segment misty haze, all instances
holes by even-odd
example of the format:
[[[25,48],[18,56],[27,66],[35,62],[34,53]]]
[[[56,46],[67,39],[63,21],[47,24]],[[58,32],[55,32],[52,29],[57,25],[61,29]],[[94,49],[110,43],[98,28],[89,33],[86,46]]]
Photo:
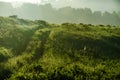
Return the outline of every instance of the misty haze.
[[[120,80],[120,0],[0,0],[0,80]]]

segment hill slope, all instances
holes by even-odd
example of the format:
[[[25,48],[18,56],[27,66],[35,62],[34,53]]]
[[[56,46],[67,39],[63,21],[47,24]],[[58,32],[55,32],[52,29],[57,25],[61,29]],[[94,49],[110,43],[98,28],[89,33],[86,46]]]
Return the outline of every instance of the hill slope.
[[[109,26],[111,25],[106,26],[102,25],[80,24],[64,23],[60,25],[54,24],[50,24],[44,21],[36,20],[37,21],[32,21],[15,18],[10,18],[0,17],[0,20],[2,24],[0,26],[0,33],[1,31],[0,38],[0,79],[3,80],[5,79],[10,80],[88,80],[88,79],[92,80],[96,80],[100,79],[101,80],[105,79],[112,80],[119,80],[120,78],[120,66],[120,58],[119,60],[120,54],[120,27],[116,26]]]

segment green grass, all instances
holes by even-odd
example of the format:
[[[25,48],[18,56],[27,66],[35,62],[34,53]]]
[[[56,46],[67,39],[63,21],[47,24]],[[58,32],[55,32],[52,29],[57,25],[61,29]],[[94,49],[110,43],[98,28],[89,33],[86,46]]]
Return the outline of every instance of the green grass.
[[[50,24],[44,21],[36,20],[37,21],[23,20],[25,19],[12,18],[0,17],[0,20],[2,24],[0,24],[0,80],[119,80],[120,78],[120,61],[119,57],[120,57],[120,26],[101,25],[81,24],[83,23],[78,24],[66,23],[64,23],[60,25],[54,24]]]

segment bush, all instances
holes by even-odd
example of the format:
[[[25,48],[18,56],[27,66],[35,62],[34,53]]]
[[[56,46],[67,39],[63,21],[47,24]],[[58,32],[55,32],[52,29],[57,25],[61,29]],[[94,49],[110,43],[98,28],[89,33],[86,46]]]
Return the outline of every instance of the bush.
[[[12,55],[11,51],[3,47],[0,47],[0,62],[4,61],[11,57],[12,57]]]

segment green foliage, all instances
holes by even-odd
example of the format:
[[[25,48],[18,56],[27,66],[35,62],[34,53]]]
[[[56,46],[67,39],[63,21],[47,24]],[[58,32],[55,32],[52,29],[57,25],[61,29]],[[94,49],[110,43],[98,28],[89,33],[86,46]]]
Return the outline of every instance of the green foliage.
[[[0,47],[0,62],[4,62],[3,61],[8,59],[8,58],[12,57],[12,54],[10,50],[3,48],[5,47]]]
[[[11,76],[12,72],[11,70],[6,68],[0,67],[0,79],[3,80],[9,78]]]
[[[17,18],[17,15],[10,15],[12,16],[8,16],[11,18]]]
[[[50,24],[44,21],[39,20],[33,21],[26,20],[17,18],[10,18],[0,17],[0,22],[3,24],[0,24],[0,80],[119,80],[120,78],[120,66],[120,58],[119,60],[120,54],[120,40],[120,28],[117,26],[115,26],[107,25],[108,26],[102,25],[82,24],[64,23],[60,25],[54,24]]]

